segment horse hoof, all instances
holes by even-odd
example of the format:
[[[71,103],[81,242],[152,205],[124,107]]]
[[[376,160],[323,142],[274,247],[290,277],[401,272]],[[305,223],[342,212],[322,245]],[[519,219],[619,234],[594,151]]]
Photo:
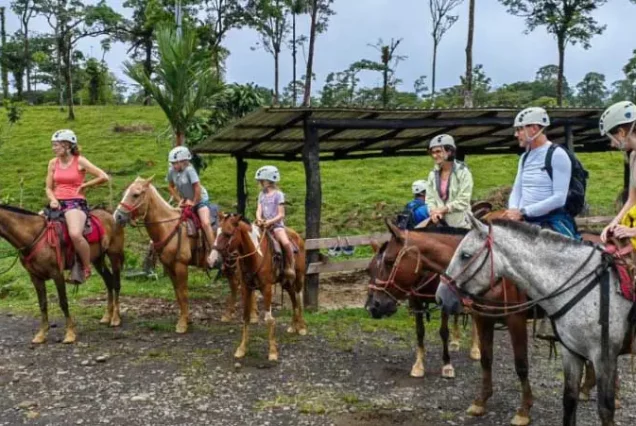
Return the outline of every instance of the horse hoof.
[[[111,322],[111,316],[106,314],[100,319],[99,324],[109,325]]]
[[[32,340],[31,342],[34,344],[41,344],[46,342],[46,335],[43,333],[38,333]]]
[[[589,394],[582,392],[580,392],[579,395],[579,401],[589,401],[590,397]]]
[[[460,342],[458,341],[451,341],[449,345],[449,350],[453,352],[455,352],[459,351],[460,347]]]
[[[296,328],[293,326],[291,326],[287,328],[287,333],[292,334],[297,332]]]
[[[472,348],[470,352],[470,358],[473,360],[477,361],[481,360],[481,352],[479,348]]]
[[[467,411],[467,414],[471,416],[478,417],[483,416],[486,412],[485,407],[480,405],[472,404]]]
[[[121,319],[119,318],[113,318],[110,323],[110,326],[113,327],[119,327],[121,324]]]
[[[416,378],[421,378],[425,376],[425,370],[423,366],[420,366],[414,365],[410,373],[410,376]]]
[[[517,414],[516,414],[512,420],[511,423],[512,426],[526,426],[530,424],[530,417]]]
[[[270,353],[268,357],[268,360],[273,362],[274,361],[278,361],[278,353]]]
[[[65,344],[71,344],[75,342],[76,341],[76,337],[75,333],[70,332],[69,334],[68,331],[62,343]]]
[[[245,357],[246,353],[245,349],[239,347],[236,351],[234,355],[235,358],[240,359],[244,357]]]
[[[298,334],[302,336],[308,335],[307,334],[307,329],[305,328],[302,328],[298,329]]]
[[[250,318],[250,324],[258,324],[259,320],[259,317],[258,316],[254,316]]]
[[[622,409],[622,404],[620,400],[616,399],[615,400],[615,409]]]
[[[233,315],[231,314],[223,314],[221,317],[220,321],[224,323],[230,322],[233,318]]]
[[[183,334],[187,332],[188,325],[186,324],[188,323],[182,324],[183,323],[178,323],[175,330],[177,334]]]
[[[443,366],[442,371],[442,377],[445,378],[455,378],[455,371],[453,366],[449,364],[450,365],[447,365]]]

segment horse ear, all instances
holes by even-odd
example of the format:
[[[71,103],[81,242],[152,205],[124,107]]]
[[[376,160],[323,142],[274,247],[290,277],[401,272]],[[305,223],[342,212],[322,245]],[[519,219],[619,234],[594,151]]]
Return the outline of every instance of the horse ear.
[[[153,179],[154,179],[155,175],[152,175],[150,178],[146,179],[143,185],[146,188],[151,184]]]
[[[380,246],[377,240],[371,239],[370,241],[370,245],[374,253],[378,253]]]
[[[477,230],[480,234],[485,235],[489,234],[488,233],[488,228],[485,224],[481,222],[471,213],[466,213],[466,215],[470,223],[473,230]]]
[[[221,211],[218,211],[217,213],[218,219],[218,221],[219,223],[224,220],[225,216],[225,213]]]
[[[389,217],[385,217],[385,222],[389,230],[393,236],[394,237],[399,241],[403,241],[403,240],[400,229],[392,223],[391,219]]]

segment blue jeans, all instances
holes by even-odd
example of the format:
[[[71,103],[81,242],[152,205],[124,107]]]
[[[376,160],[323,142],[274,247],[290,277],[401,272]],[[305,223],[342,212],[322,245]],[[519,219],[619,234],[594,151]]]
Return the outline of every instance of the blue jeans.
[[[537,224],[543,228],[548,228],[560,234],[577,240],[581,240],[581,236],[578,232],[574,218],[567,213],[564,209],[558,209],[543,216],[535,217],[525,217],[524,219],[529,223]]]

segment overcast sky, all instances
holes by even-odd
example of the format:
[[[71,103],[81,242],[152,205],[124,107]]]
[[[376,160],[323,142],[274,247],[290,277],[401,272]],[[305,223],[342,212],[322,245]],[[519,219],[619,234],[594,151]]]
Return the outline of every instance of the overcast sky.
[[[414,80],[422,75],[431,76],[432,41],[430,34],[431,26],[427,0],[334,0],[335,15],[331,19],[327,33],[320,35],[316,44],[315,73],[317,77],[314,94],[322,87],[324,79],[329,72],[344,70],[353,62],[363,58],[377,60],[378,54],[369,44],[375,44],[380,37],[386,42],[402,38],[398,53],[409,57],[398,65],[397,76],[403,80],[403,90],[412,90]],[[522,80],[532,80],[538,67],[558,61],[556,42],[543,27],[526,36],[523,19],[507,14],[505,9],[497,0],[477,0],[473,63],[482,65],[495,86]],[[636,5],[627,0],[611,0],[594,14],[599,23],[608,25],[606,31],[593,39],[591,49],[585,50],[579,45],[567,47],[565,75],[571,85],[575,85],[589,70],[606,74],[608,84],[623,77],[622,68],[631,56],[636,44],[632,27],[625,15],[636,17]],[[231,54],[227,62],[227,81],[243,83],[252,82],[269,87],[273,86],[273,58],[262,50],[253,50],[258,40],[258,34],[248,28],[229,32],[224,44]],[[437,88],[456,85],[464,71],[468,5],[467,1],[456,9],[459,19],[442,41],[438,56]],[[122,62],[127,59],[127,46],[117,43],[105,57],[110,67],[120,78],[128,81],[122,71]],[[281,90],[291,79],[291,53],[285,49],[281,59]],[[101,56],[99,41],[94,38],[80,42],[80,49],[96,56]],[[380,85],[380,73],[368,73],[361,76],[365,85]],[[8,29],[11,33],[19,28],[19,20],[10,12],[7,18]],[[108,0],[110,4],[126,16],[130,16],[130,11],[121,7],[123,0]],[[31,28],[43,31],[48,26],[44,20],[38,20]],[[308,17],[303,16],[299,31],[306,34]],[[299,74],[303,74],[304,60],[301,52]],[[8,4],[10,0],[0,0],[1,4]]]

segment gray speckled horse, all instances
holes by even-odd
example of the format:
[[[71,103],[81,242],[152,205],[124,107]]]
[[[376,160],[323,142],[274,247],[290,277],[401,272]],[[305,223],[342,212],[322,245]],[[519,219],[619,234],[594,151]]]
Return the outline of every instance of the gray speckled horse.
[[[575,426],[578,396],[584,360],[589,359],[596,369],[598,390],[598,410],[603,426],[614,426],[615,396],[614,387],[618,355],[630,352],[635,325],[630,322],[632,303],[616,292],[617,279],[606,254],[597,246],[576,241],[536,226],[506,221],[494,221],[489,227],[470,216],[472,229],[458,247],[446,272],[451,282],[439,286],[436,296],[445,309],[452,313],[461,307],[461,297],[478,298],[488,290],[493,280],[502,277],[509,278],[547,312],[563,345],[562,357],[565,380],[563,399],[563,425]],[[528,306],[520,306],[516,309],[524,309]]]

